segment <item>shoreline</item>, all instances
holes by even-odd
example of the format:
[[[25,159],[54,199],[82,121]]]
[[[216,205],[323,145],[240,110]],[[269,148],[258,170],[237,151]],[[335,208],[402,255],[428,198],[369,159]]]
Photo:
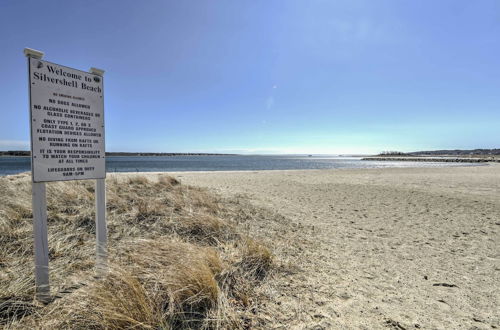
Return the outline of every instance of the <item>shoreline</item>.
[[[346,171],[353,170],[357,171],[370,170],[393,169],[436,169],[461,168],[487,166],[500,166],[495,163],[481,163],[473,163],[473,165],[457,165],[446,167],[424,167],[420,166],[390,167],[353,168],[344,167],[342,168],[302,169],[279,169],[257,170],[205,170],[195,171],[191,170],[185,171],[136,171],[132,172],[120,171],[112,172],[114,171],[107,171],[105,175],[127,174],[125,175],[157,174],[180,174],[184,173],[193,174],[200,173],[198,174],[207,173],[240,173],[281,172],[279,171],[288,172],[315,171],[321,171],[325,172],[330,171]],[[25,173],[31,173],[31,170],[12,174],[0,174],[0,177],[13,176]]]
[[[500,167],[500,164],[490,163],[492,164],[457,165],[446,167],[422,167],[418,166],[398,167],[383,167],[361,168],[336,168],[314,169],[282,169],[260,170],[216,170],[186,171],[160,171],[149,172],[145,171],[133,172],[107,172],[107,174],[116,175],[122,174],[131,175],[146,175],[150,174],[157,175],[165,174],[169,175],[188,174],[229,174],[233,173],[248,174],[271,173],[286,172],[294,172],[298,173],[303,172],[312,172],[316,171],[319,172],[342,171],[369,171],[376,170],[421,169],[438,169],[461,168],[479,167],[488,166],[496,166]]]

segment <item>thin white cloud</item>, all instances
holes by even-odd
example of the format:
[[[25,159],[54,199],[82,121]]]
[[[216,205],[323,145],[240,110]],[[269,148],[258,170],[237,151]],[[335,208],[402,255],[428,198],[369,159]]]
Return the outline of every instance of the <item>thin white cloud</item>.
[[[270,96],[267,100],[266,105],[267,109],[269,110],[273,107],[274,103],[274,97]]]
[[[366,19],[347,20],[341,19],[333,19],[329,22],[335,37],[335,39],[346,42],[376,42],[383,41],[387,37],[388,33],[387,29],[383,24],[378,22],[376,23],[370,20]]]
[[[0,140],[0,149],[6,149],[10,150],[15,149],[29,149],[30,145],[30,143],[29,141],[19,140]]]

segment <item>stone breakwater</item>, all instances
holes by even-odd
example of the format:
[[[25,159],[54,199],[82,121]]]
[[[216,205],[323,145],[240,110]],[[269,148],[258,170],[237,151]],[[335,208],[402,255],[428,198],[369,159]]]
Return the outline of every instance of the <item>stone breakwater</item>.
[[[500,159],[476,158],[469,158],[447,157],[366,157],[361,160],[370,161],[402,161],[425,162],[448,162],[471,163],[479,163],[496,162],[500,162]]]

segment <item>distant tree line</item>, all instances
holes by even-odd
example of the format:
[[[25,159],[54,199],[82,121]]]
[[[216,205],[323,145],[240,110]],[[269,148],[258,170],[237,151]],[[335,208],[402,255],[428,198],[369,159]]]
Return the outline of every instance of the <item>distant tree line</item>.
[[[106,152],[106,156],[206,156],[210,155],[215,156],[222,156],[233,155],[235,154],[231,154],[209,153],[161,153],[139,152]]]
[[[30,156],[30,151],[0,151],[0,156]]]
[[[378,156],[403,156],[407,155],[406,153],[398,151],[383,151],[383,152],[377,155]]]
[[[236,155],[234,154],[230,154],[208,153],[157,153],[135,152],[106,152],[106,156],[202,156],[206,155],[219,156]],[[30,156],[30,151],[0,151],[0,156]]]

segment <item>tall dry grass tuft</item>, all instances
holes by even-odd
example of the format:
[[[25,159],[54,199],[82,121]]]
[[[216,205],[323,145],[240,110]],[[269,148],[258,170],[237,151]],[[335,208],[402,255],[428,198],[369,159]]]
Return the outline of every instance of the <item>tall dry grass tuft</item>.
[[[0,178],[0,324],[12,328],[93,328],[98,329],[147,328],[247,328],[249,323],[248,309],[256,304],[255,288],[259,286],[272,266],[272,255],[261,243],[242,234],[242,223],[248,220],[248,215],[257,216],[254,210],[230,209],[225,202],[201,189],[182,185],[179,181],[166,175],[109,175],[107,179],[107,215],[111,272],[101,279],[94,278],[95,239],[94,206],[94,183],[85,181],[47,183],[49,247],[51,290],[54,301],[46,306],[39,305],[33,299],[34,295],[31,196],[30,175],[22,174]]]
[[[260,279],[264,278],[271,268],[273,261],[273,255],[267,247],[251,238],[246,238],[243,250],[243,254],[242,259],[240,263],[241,267],[247,271],[247,273]]]
[[[69,328],[92,328],[90,327],[113,329],[148,328],[155,328],[162,324],[162,318],[153,301],[141,283],[131,272],[114,267],[105,278],[94,282],[63,303],[59,311],[54,310],[53,317]]]
[[[157,183],[155,184],[161,187],[161,188],[165,188],[170,189],[174,186],[176,186],[180,184],[180,181],[172,177],[168,176],[161,176],[160,178],[159,176]]]
[[[176,240],[175,241],[166,237],[160,240],[140,240],[132,247],[125,250],[119,258],[121,263],[132,269],[133,273],[137,275],[162,307],[163,310],[168,311],[169,318],[176,321],[184,319],[188,316],[198,318],[203,315],[210,309],[216,307],[220,292],[216,278],[223,268],[221,260],[215,250]]]
[[[216,245],[228,240],[235,239],[238,235],[233,225],[228,224],[228,223],[220,218],[210,215],[205,215],[194,218],[192,217],[186,217],[184,218],[176,224],[176,231],[179,235],[188,237],[202,244],[212,245]]]

